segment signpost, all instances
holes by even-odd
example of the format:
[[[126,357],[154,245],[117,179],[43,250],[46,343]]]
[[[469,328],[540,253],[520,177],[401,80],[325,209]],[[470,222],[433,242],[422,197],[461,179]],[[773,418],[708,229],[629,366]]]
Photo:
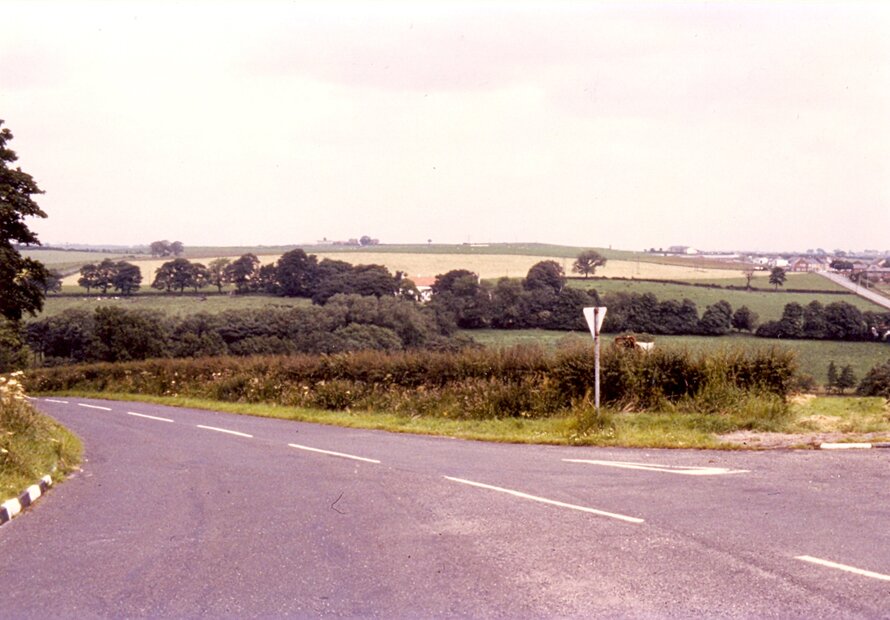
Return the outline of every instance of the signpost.
[[[595,369],[595,408],[597,413],[599,413],[600,405],[600,357],[599,334],[607,311],[607,307],[584,307],[583,313],[594,341]]]

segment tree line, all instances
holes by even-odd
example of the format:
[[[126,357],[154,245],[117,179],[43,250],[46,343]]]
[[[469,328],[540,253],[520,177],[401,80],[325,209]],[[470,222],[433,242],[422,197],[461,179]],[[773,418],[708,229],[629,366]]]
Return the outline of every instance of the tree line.
[[[26,342],[42,364],[51,366],[70,363],[101,361],[111,362],[157,358],[173,358],[229,355],[292,354],[300,353],[325,354],[359,350],[397,351],[421,348],[431,350],[457,350],[469,342],[442,333],[431,311],[411,301],[394,297],[382,298],[354,295],[336,295],[326,305],[292,308],[231,310],[216,314],[200,313],[183,317],[171,316],[155,311],[101,306],[92,311],[72,309],[27,325]]]

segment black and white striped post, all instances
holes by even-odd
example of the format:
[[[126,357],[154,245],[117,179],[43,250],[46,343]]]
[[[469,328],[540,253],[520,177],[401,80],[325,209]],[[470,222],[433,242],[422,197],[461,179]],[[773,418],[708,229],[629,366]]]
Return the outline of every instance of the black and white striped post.
[[[600,406],[600,355],[599,334],[607,311],[607,307],[584,307],[583,313],[594,341],[595,369],[595,408],[598,415]]]

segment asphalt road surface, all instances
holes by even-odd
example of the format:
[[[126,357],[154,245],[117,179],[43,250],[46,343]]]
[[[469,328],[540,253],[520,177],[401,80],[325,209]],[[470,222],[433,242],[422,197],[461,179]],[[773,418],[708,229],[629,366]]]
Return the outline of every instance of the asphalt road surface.
[[[865,287],[861,286],[854,282],[844,275],[832,272],[823,271],[818,273],[824,277],[844,287],[858,295],[871,301],[890,310],[890,299]]]
[[[733,452],[640,450],[504,445],[347,429],[134,403],[56,397],[34,403],[81,436],[85,444],[84,470],[54,489],[26,513],[0,528],[0,617],[376,617],[395,618],[472,617],[536,618],[543,617],[890,617],[890,450]]]

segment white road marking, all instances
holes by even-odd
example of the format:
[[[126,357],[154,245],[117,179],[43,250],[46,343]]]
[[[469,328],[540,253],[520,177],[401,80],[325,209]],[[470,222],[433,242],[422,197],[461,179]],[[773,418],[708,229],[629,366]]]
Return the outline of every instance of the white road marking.
[[[216,427],[200,425],[195,425],[199,428],[225,433],[248,438],[253,438],[253,435],[231,430]]]
[[[46,399],[45,398],[46,402],[60,404],[69,404],[69,401],[59,400],[50,399]]]
[[[751,470],[734,470],[718,467],[708,467],[680,466],[638,463],[619,461],[610,461],[579,459],[561,459],[565,462],[593,464],[612,467],[641,470],[684,475],[699,476],[706,476],[747,473]]]
[[[111,411],[111,408],[101,406],[97,406],[88,404],[81,403],[77,403],[77,405],[82,407],[94,409],[107,411]]]
[[[337,452],[320,449],[297,444],[290,443],[289,446],[298,449],[324,454],[343,458],[378,464],[381,461],[373,459]]]
[[[803,556],[796,556],[795,559],[801,560],[819,565],[844,571],[863,576],[884,581],[890,581],[890,575],[883,574],[829,561],[805,555]]]
[[[596,509],[562,502],[544,498],[509,489],[463,479],[446,476],[443,476],[447,479],[456,482],[490,490],[501,492],[521,498],[561,507],[604,516],[632,523],[644,523],[643,519],[615,513],[608,512]]]
[[[170,422],[174,422],[174,420],[166,418],[160,417],[128,411],[127,414],[130,415],[148,419],[160,421]]]

